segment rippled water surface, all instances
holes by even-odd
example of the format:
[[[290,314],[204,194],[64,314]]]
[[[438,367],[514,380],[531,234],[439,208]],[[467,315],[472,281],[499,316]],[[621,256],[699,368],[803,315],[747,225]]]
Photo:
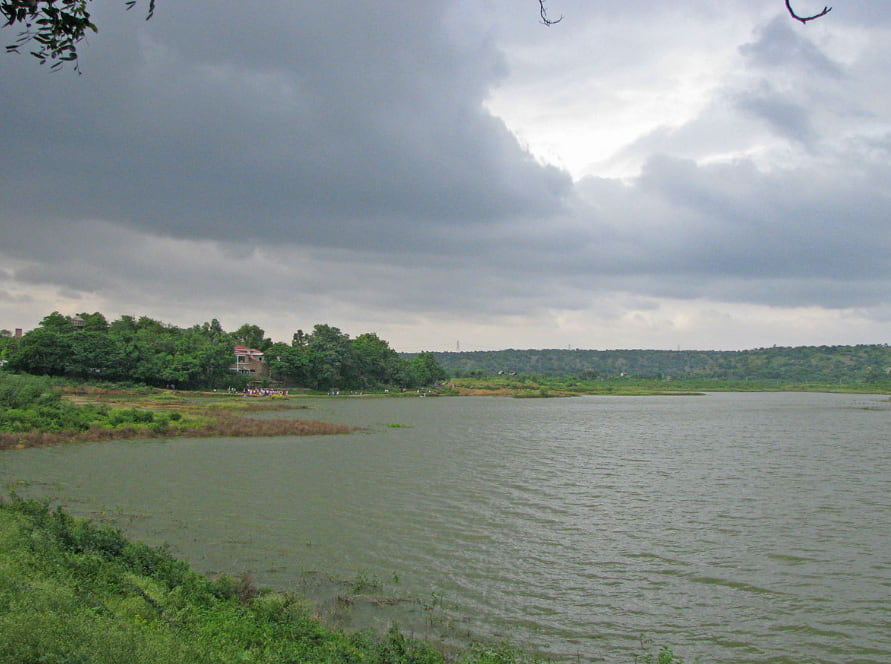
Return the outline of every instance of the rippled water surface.
[[[312,400],[314,418],[367,426],[366,432],[334,437],[154,441],[94,444],[0,453],[0,480],[24,494],[51,496],[76,513],[112,519],[143,541],[166,543],[204,572],[252,573],[259,582],[285,589],[319,589],[327,580],[353,579],[353,587],[332,585],[331,593],[359,596],[353,604],[331,602],[330,613],[350,622],[384,625],[392,619],[416,633],[446,640],[502,636],[560,660],[631,661],[642,633],[690,659],[727,662],[891,662],[891,402],[879,395],[773,394],[712,394],[694,397],[585,397],[569,399],[406,399],[336,398]]]

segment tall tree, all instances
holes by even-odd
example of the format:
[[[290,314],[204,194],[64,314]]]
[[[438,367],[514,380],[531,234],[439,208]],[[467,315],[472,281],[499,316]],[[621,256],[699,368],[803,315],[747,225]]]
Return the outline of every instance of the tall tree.
[[[271,339],[265,337],[265,331],[257,325],[245,323],[233,333],[234,340],[239,344],[265,352],[273,343]]]
[[[24,335],[16,348],[9,355],[9,367],[14,371],[19,371],[39,375],[64,376],[68,366],[71,354],[71,338],[75,335],[70,332],[49,326],[41,326],[30,331]]]
[[[374,333],[364,333],[352,340],[351,344],[358,362],[358,371],[367,383],[364,387],[396,383],[393,376],[395,365],[399,359],[398,354],[391,348],[387,342]]]
[[[68,335],[69,353],[65,365],[65,375],[80,378],[99,378],[115,380],[126,379],[127,375],[121,371],[123,367],[120,346],[113,337],[102,331],[87,330],[85,324],[84,331]]]
[[[83,328],[85,332],[93,331],[98,332],[107,332],[109,327],[107,320],[103,314],[99,312],[89,313],[83,312],[78,314],[78,317],[82,319],[84,323]]]
[[[417,386],[428,386],[447,379],[448,375],[444,369],[439,365],[432,353],[424,352],[415,356],[411,361],[411,370]]]
[[[57,311],[55,311],[43,318],[38,327],[60,333],[73,331],[74,327],[71,321],[68,317],[61,314]]]
[[[348,389],[359,387],[358,359],[347,335],[335,327],[325,324],[316,324],[306,344],[308,375],[311,382],[310,387],[323,390],[334,388]]]

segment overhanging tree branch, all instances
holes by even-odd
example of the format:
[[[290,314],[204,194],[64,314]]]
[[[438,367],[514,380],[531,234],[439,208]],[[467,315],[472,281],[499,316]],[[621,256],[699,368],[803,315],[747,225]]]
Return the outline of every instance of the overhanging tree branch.
[[[785,0],[786,6],[791,16],[803,24],[821,17],[824,16],[830,12],[832,8],[828,6],[824,6],[823,10],[816,14],[809,16],[803,16],[796,13],[791,4],[791,0]]]
[[[556,19],[550,19],[547,14],[547,9],[545,6],[545,0],[539,0],[540,8],[540,14],[541,20],[544,25],[549,26],[558,23],[564,19],[562,15]]]
[[[0,16],[6,23],[0,22],[0,28],[17,25],[22,29],[14,43],[5,47],[8,53],[17,53],[27,44],[36,43],[30,53],[42,63],[49,61],[53,70],[58,69],[66,62],[73,62],[75,70],[78,71],[78,45],[90,31],[96,32],[97,28],[91,21],[88,9],[90,0],[0,0]],[[803,24],[825,16],[832,8],[826,5],[821,12],[808,16],[798,14],[793,8],[790,0],[785,0],[786,7],[791,17]],[[555,19],[549,18],[545,0],[539,0],[540,19],[544,25],[551,26],[562,21],[564,16]],[[146,21],[154,15],[156,0],[147,0],[148,7]],[[125,0],[124,4],[129,11],[141,0]]]
[[[29,52],[43,64],[49,61],[53,70],[59,69],[66,62],[73,62],[75,71],[79,71],[77,59],[79,43],[86,38],[88,31],[97,32],[98,28],[92,23],[88,3],[92,0],[0,0],[0,15],[5,21],[0,27],[19,26],[21,30],[15,42],[5,47],[7,53],[18,53],[26,45],[32,45]],[[147,20],[152,17],[155,9],[155,0],[148,0]],[[124,3],[128,11],[136,4],[137,0],[129,0]]]
[[[150,20],[153,16],[155,9],[155,0],[149,0],[149,4],[147,13],[146,20]],[[127,11],[128,10],[132,9],[135,4],[136,4],[137,0],[129,0],[125,3]]]

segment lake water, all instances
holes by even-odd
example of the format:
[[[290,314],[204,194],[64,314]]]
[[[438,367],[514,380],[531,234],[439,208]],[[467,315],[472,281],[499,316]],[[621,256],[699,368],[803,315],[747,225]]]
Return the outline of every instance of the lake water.
[[[366,426],[365,432],[335,437],[179,440],[88,444],[0,453],[0,481],[24,495],[50,496],[75,513],[112,521],[143,541],[163,543],[204,572],[252,573],[259,583],[326,597],[320,612],[351,625],[385,627],[392,620],[417,635],[458,644],[469,638],[507,639],[558,660],[632,662],[641,634],[687,658],[724,662],[891,663],[891,404],[887,396],[772,393],[658,397],[583,397],[568,399],[451,398],[383,399],[337,397],[311,400],[313,418]]]

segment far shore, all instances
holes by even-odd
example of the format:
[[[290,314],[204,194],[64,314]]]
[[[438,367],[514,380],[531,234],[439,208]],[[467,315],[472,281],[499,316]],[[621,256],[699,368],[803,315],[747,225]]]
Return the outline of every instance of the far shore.
[[[888,394],[886,387],[865,384],[849,385],[792,384],[716,381],[670,381],[647,379],[580,380],[567,378],[490,377],[453,379],[432,388],[402,392],[397,390],[320,392],[292,389],[285,395],[247,397],[223,391],[192,391],[71,384],[63,387],[64,398],[74,404],[99,406],[113,410],[150,411],[166,419],[151,424],[113,427],[92,426],[84,430],[37,430],[17,432],[0,432],[0,450],[21,449],[81,442],[176,438],[306,436],[347,434],[358,429],[347,425],[330,423],[312,419],[248,417],[250,413],[281,410],[312,409],[305,401],[335,398],[400,398],[448,396],[467,397],[554,398],[578,396],[702,396],[709,392],[783,392],[796,391],[871,394]]]

